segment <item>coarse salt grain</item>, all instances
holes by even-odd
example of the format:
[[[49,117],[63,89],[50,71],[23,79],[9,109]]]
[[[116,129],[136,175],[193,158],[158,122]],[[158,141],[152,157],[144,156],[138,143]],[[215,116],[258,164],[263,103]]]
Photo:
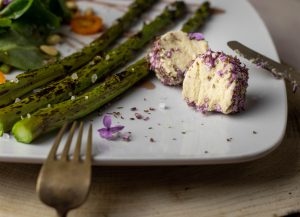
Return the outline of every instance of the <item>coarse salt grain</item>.
[[[87,96],[85,96],[85,99],[88,100],[90,98]]]
[[[73,73],[71,76],[72,79],[74,80],[78,79],[78,77],[77,73]]]
[[[47,107],[50,108],[51,108],[51,104],[48,104]]]
[[[93,74],[91,78],[92,83],[95,83],[98,77],[97,78],[97,74]]]
[[[165,109],[163,110],[167,109],[167,107],[165,103],[160,103],[159,106],[160,109]]]
[[[16,98],[15,101],[15,103],[20,102],[22,100],[20,98]]]
[[[108,55],[106,55],[105,60],[109,60],[110,58],[110,56]]]
[[[71,96],[71,99],[72,101],[76,99],[76,97],[75,96]]]
[[[30,113],[27,113],[27,118],[31,118],[31,117]]]

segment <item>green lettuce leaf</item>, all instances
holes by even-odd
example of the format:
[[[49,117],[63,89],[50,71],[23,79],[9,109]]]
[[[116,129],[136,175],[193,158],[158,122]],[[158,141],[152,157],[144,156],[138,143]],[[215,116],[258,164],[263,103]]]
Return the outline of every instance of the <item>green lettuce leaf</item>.
[[[28,10],[31,6],[34,0],[14,0],[0,12],[0,16],[5,18],[12,19],[17,19],[23,15],[24,13],[28,11]]]
[[[1,39],[0,42],[0,62],[1,62],[19,69],[25,70],[38,68],[42,66],[47,56],[43,54],[40,50],[37,42],[31,38],[24,36],[13,30],[6,31],[8,32],[0,34]]]

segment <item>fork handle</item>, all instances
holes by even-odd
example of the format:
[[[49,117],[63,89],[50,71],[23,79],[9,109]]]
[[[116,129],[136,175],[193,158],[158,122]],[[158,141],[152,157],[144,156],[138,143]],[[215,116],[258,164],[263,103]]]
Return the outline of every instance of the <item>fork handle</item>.
[[[57,210],[57,217],[67,217],[67,211],[61,211]]]

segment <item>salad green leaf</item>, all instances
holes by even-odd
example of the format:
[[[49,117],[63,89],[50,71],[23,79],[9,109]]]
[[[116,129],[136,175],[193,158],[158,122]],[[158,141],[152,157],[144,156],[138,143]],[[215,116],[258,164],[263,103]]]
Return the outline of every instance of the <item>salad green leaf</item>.
[[[67,8],[64,0],[12,0],[9,4],[0,11],[0,64],[2,63],[24,70],[34,69],[42,66],[46,60],[50,58],[50,57],[42,53],[39,48],[41,45],[46,43],[46,38],[60,27],[62,23],[69,20],[71,16],[71,12]]]
[[[24,13],[28,11],[28,10],[31,6],[34,0],[14,0],[6,7],[0,12],[0,16],[3,17],[10,19],[17,19],[23,15]]]

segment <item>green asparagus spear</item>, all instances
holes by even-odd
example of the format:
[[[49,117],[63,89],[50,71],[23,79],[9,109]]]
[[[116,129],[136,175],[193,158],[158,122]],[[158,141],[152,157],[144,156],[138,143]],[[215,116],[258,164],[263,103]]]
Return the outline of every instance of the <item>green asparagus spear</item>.
[[[182,28],[182,31],[187,32],[187,33],[196,31],[202,27],[205,23],[207,19],[211,16],[212,11],[210,7],[210,3],[208,2],[204,2],[196,11],[193,17],[188,20],[184,25]]]
[[[48,105],[60,102],[68,99],[73,95],[77,94],[89,87],[116,68],[124,65],[129,61],[135,58],[137,53],[143,49],[145,45],[158,35],[161,31],[185,14],[186,10],[185,3],[181,2],[175,2],[166,7],[162,14],[157,17],[150,23],[144,26],[142,30],[138,33],[119,46],[109,51],[104,58],[96,58],[81,69],[59,81],[50,84],[39,92],[29,96],[20,101],[0,109],[0,135],[10,130],[14,123],[21,119],[19,118]]]
[[[74,101],[69,100],[53,105],[50,110],[49,108],[40,109],[29,118],[26,118],[16,123],[12,130],[17,140],[24,143],[29,143],[38,136],[45,133],[58,128],[63,125],[66,120],[77,119],[85,116],[110,101],[117,96],[124,92],[142,78],[148,74],[148,62],[144,58],[127,68],[125,71],[118,73],[109,77],[103,82],[90,91],[78,97]],[[70,106],[70,101],[71,101],[72,106]]]
[[[32,117],[21,120],[14,125],[12,131],[15,137],[19,142],[30,143],[36,138],[41,135],[48,132],[61,127],[65,121],[69,122],[83,117],[97,109],[124,92],[137,82],[149,74],[148,65],[145,59],[142,59],[129,67],[123,72],[120,73],[115,76],[111,76],[104,82],[100,84],[96,84],[94,88],[73,100],[69,100],[53,105],[53,107],[41,109],[31,115]],[[200,20],[204,20],[196,12],[195,16],[190,19],[182,29],[184,31],[193,32],[198,30],[204,23],[201,21],[201,26],[198,22],[190,23],[197,15]],[[205,2],[197,12],[204,7],[209,11],[209,7]],[[189,24],[189,29],[185,28],[187,24]]]
[[[16,82],[7,82],[0,85],[0,108],[11,103],[17,98],[22,96],[30,91],[47,84],[52,81],[69,73],[81,67],[94,58],[94,56],[104,51],[126,31],[131,26],[140,18],[144,11],[148,9],[159,0],[135,0],[135,2],[130,5],[128,12],[124,14],[121,18],[117,19],[116,23],[105,31],[100,37],[84,48],[82,50],[52,64],[49,64],[41,68],[23,73],[17,76]]]

